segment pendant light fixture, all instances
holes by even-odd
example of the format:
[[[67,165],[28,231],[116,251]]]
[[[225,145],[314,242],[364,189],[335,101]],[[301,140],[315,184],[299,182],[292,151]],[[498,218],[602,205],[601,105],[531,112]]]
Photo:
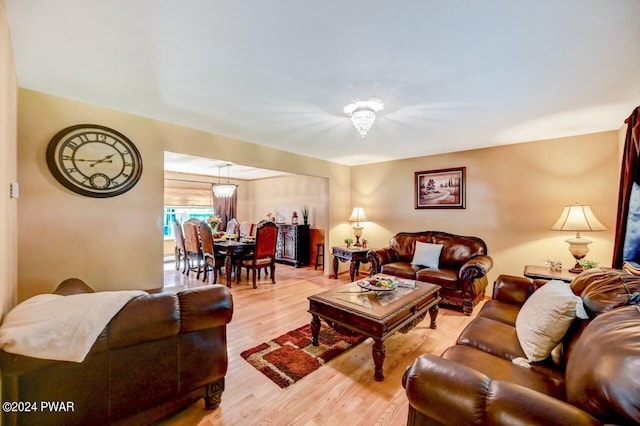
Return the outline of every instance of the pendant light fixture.
[[[229,163],[225,163],[217,166],[219,170],[219,175],[217,184],[212,185],[212,189],[213,193],[216,198],[227,198],[231,197],[234,193],[237,185],[229,183],[229,167],[233,164]],[[227,184],[220,184],[220,169],[227,168]]]

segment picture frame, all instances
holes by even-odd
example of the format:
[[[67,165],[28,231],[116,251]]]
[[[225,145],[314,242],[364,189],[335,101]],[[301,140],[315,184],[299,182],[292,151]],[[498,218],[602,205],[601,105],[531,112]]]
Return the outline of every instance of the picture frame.
[[[457,167],[455,168],[441,169],[415,172],[414,187],[414,194],[415,209],[466,209],[466,167]]]

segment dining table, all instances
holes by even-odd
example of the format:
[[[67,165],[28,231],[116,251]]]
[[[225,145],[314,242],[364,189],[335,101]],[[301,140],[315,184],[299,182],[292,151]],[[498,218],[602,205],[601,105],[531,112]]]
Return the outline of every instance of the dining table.
[[[226,283],[227,287],[231,287],[232,270],[234,269],[234,265],[233,258],[242,258],[245,254],[250,253],[255,249],[255,239],[251,240],[247,240],[241,239],[242,240],[230,239],[214,239],[214,248],[219,252],[223,252],[225,255],[225,269]]]

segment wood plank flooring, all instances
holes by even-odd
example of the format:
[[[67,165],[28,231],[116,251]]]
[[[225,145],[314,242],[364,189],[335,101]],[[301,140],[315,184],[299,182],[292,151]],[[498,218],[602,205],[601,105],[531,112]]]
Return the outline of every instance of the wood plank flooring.
[[[349,281],[348,274],[340,276],[339,280],[330,279],[312,268],[296,268],[279,264],[276,268],[276,285],[263,275],[256,290],[243,274],[241,283],[233,285],[231,290],[234,300],[234,316],[228,327],[228,344],[229,366],[221,406],[215,410],[205,410],[202,399],[158,424],[166,426],[209,425],[401,425],[406,424],[408,403],[400,381],[404,370],[418,356],[425,353],[439,354],[452,344],[471,318],[458,311],[440,308],[436,330],[430,329],[428,318],[407,334],[396,333],[386,341],[385,380],[377,383],[373,378],[372,340],[368,339],[335,358],[308,376],[287,388],[281,389],[240,357],[240,352],[310,322],[307,297]],[[193,275],[188,279],[168,264],[165,268],[165,291],[202,285]]]

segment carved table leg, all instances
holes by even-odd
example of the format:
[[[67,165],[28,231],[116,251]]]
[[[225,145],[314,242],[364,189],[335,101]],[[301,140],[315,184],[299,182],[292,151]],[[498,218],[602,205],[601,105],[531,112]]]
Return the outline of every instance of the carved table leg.
[[[351,260],[349,274],[350,272],[350,281],[353,282],[356,275],[359,275],[359,266],[360,262],[356,260]]]
[[[385,347],[383,342],[375,339],[372,348],[372,355],[374,363],[375,368],[374,373],[374,379],[377,381],[384,381],[383,365],[385,357]]]
[[[436,319],[438,314],[439,306],[436,304],[429,309],[430,319],[431,317],[430,328],[432,329],[436,329]]]
[[[334,255],[333,259],[333,263],[334,279],[338,279],[338,257]]]
[[[226,283],[227,287],[231,288],[231,280],[232,266],[232,262],[231,257],[232,257],[231,253],[227,250],[225,257],[225,265]]]
[[[317,315],[312,315],[311,325],[312,339],[312,345],[314,346],[318,346],[319,344],[318,338],[321,324],[320,319]]]

